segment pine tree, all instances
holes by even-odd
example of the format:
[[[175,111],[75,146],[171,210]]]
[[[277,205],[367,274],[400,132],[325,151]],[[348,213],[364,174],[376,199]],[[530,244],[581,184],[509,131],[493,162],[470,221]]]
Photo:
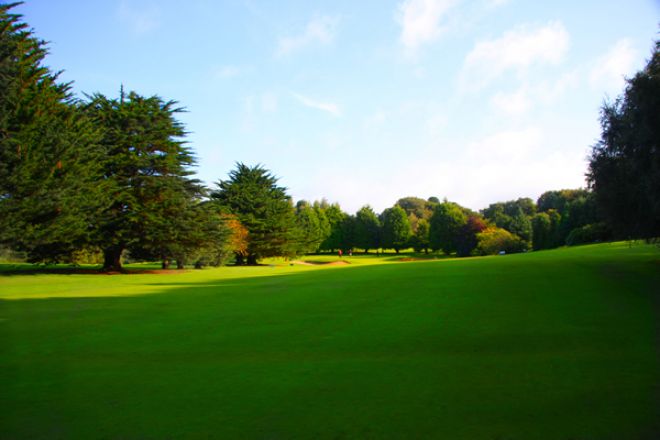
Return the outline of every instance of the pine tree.
[[[91,96],[85,107],[86,114],[102,129],[101,145],[105,154],[103,164],[104,174],[102,178],[108,187],[109,203],[97,219],[95,226],[96,243],[104,252],[104,270],[112,271],[121,270],[121,258],[123,250],[132,249],[137,254],[144,253],[165,260],[172,258],[194,228],[190,223],[195,221],[195,216],[185,214],[202,194],[202,188],[197,180],[189,178],[195,161],[192,153],[183,140],[186,133],[182,124],[174,116],[183,110],[177,107],[175,101],[165,101],[156,96],[146,98],[132,92],[126,96],[122,91],[119,99],[111,99],[99,94]]]
[[[103,182],[96,182],[100,172],[98,133],[90,122],[80,111],[70,93],[70,84],[58,84],[58,76],[42,64],[47,53],[44,42],[35,38],[19,15],[10,13],[15,4],[0,5],[0,240],[15,249],[26,251],[31,261],[65,261],[70,259],[73,252],[89,245],[93,232],[90,227],[97,212],[104,204],[105,187]]]
[[[260,165],[251,167],[237,162],[236,169],[230,172],[229,179],[217,182],[218,189],[211,193],[211,198],[238,218],[241,223],[248,231],[248,243],[246,261],[243,253],[236,254],[237,264],[257,264],[258,260],[262,258],[277,256],[294,256],[298,249],[299,230],[295,222],[295,215],[290,196],[286,194],[286,188],[277,185],[278,179]]]
[[[645,238],[650,239],[660,237],[660,40],[655,42],[653,54],[644,68],[628,80],[624,93],[612,103],[605,104],[601,111],[601,120],[602,132],[601,139],[592,149],[589,166],[588,181],[595,194],[598,206],[618,237],[625,238]]]

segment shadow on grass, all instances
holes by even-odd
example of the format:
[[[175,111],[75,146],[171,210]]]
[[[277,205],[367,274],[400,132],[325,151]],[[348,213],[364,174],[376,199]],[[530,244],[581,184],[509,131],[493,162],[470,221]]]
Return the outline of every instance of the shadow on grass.
[[[183,273],[189,271],[188,269],[159,269],[154,266],[144,267],[125,267],[122,272],[113,271],[111,272],[103,271],[101,265],[87,266],[65,265],[44,265],[24,263],[17,264],[5,263],[0,263],[0,276],[31,275],[49,274],[62,275],[135,275],[162,274],[166,275]]]
[[[650,291],[646,283],[636,284],[638,263],[615,260],[627,276],[613,283],[612,295],[580,287],[579,280],[598,273],[603,263],[592,260],[584,271],[564,261],[572,289],[555,292],[554,277],[545,279],[544,296],[520,288],[500,297],[498,287],[488,284],[492,278],[473,277],[466,285],[463,275],[443,270],[442,283],[432,265],[363,266],[347,271],[303,271],[237,278],[216,278],[187,282],[164,280],[146,285],[159,287],[155,294],[120,297],[82,297],[0,302],[9,344],[1,347],[6,367],[0,385],[5,390],[4,431],[8,438],[68,438],[97,436],[102,422],[106,438],[154,438],[189,435],[262,438],[275,426],[277,438],[338,438],[345,429],[348,437],[368,438],[362,426],[385,426],[371,437],[429,438],[441,433],[446,438],[495,438],[503,423],[516,439],[538,430],[549,432],[536,438],[583,438],[585,431],[595,438],[639,438],[637,426],[649,425],[658,406],[646,401],[651,386],[658,381],[647,332],[652,323],[638,294]],[[515,286],[556,269],[534,264],[522,267],[500,282]],[[474,413],[496,415],[479,423],[482,432],[464,434],[464,421]],[[442,295],[434,288],[448,284],[460,287],[462,295]],[[545,419],[526,415],[526,407],[554,415]],[[642,271],[650,286],[659,277],[655,271]],[[487,264],[510,269],[510,261],[497,259]],[[364,417],[355,418],[356,402],[366,411]],[[409,292],[412,281],[419,292]],[[634,409],[619,414],[619,407]]]

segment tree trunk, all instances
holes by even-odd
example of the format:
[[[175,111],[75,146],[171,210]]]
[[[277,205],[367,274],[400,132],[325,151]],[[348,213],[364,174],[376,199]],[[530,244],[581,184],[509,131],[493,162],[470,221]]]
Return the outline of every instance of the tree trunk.
[[[244,255],[240,253],[236,253],[235,256],[235,263],[237,266],[242,265],[246,264],[245,263]]]
[[[170,264],[170,260],[168,259],[163,259],[162,262],[161,266],[163,270],[169,269]]]
[[[184,269],[185,264],[183,259],[177,259],[176,262],[177,269],[180,270]]]
[[[249,254],[247,258],[247,265],[257,265],[257,256],[253,254]]]
[[[398,256],[399,252],[399,249],[397,248],[395,248],[395,252]]]
[[[123,271],[121,260],[121,255],[123,251],[123,246],[111,246],[103,250],[104,257],[104,261],[102,270],[106,272],[119,272]]]

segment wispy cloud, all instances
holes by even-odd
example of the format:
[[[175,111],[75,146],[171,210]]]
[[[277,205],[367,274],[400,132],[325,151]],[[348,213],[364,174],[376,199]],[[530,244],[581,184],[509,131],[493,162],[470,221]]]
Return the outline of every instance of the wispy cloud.
[[[292,94],[303,106],[323,111],[331,114],[337,117],[341,116],[341,111],[338,105],[333,103],[317,101],[306,96],[302,95],[298,93],[292,92]]]
[[[304,31],[297,35],[283,37],[279,39],[275,54],[277,57],[283,57],[317,44],[326,45],[332,43],[336,35],[339,19],[338,17],[324,16],[312,18],[306,25]]]
[[[135,34],[146,34],[160,27],[161,12],[156,3],[142,3],[139,5],[122,0],[117,13],[120,20],[126,24]]]
[[[506,72],[511,71],[520,76],[530,67],[536,64],[545,65],[560,64],[568,50],[570,37],[566,29],[560,22],[551,22],[546,25],[538,27],[522,26],[516,28],[495,39],[478,42],[466,57],[460,78],[461,88],[475,91],[481,89]]]
[[[566,96],[569,91],[579,86],[579,70],[573,70],[564,73],[558,77],[546,79],[542,79],[536,78],[532,81],[525,82],[514,91],[510,92],[497,91],[491,98],[490,103],[495,110],[511,116],[518,116],[530,113],[533,108],[539,105],[550,105],[555,103],[560,99]]]
[[[603,88],[616,91],[623,88],[624,80],[624,75],[630,74],[636,61],[637,53],[630,39],[621,39],[602,56],[597,59],[589,75],[589,84],[594,88]]]
[[[406,0],[399,4],[396,17],[401,27],[400,41],[404,47],[408,54],[413,54],[422,46],[437,40],[446,29],[442,24],[448,12],[459,3],[459,0]]]

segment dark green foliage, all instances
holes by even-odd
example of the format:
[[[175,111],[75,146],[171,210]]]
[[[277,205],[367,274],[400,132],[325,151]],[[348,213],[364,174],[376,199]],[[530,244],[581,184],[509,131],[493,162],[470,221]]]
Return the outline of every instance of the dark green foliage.
[[[350,250],[357,246],[357,221],[356,216],[350,215],[345,215],[342,219],[340,226],[340,235],[341,239],[339,249]]]
[[[537,201],[537,211],[544,212],[553,209],[561,214],[565,213],[569,203],[576,199],[589,197],[591,193],[590,191],[583,189],[565,189],[561,190],[547,191],[540,196]]]
[[[528,246],[531,245],[532,237],[532,228],[531,219],[529,215],[525,214],[521,208],[519,208],[516,213],[512,216],[508,226],[507,230],[521,238],[524,242],[528,243]]]
[[[446,255],[456,251],[458,246],[458,237],[461,229],[467,222],[467,217],[463,209],[457,204],[450,202],[443,202],[435,207],[433,214],[430,220],[430,226],[429,237],[430,247],[434,250],[442,250]]]
[[[544,212],[538,212],[532,219],[533,241],[533,249],[535,250],[548,249],[554,246],[552,238],[554,229],[548,214]]]
[[[260,165],[250,167],[241,163],[237,163],[236,168],[229,173],[229,179],[217,183],[218,189],[211,193],[211,198],[218,204],[236,216],[248,231],[247,264],[256,264],[259,259],[274,256],[294,256],[298,250],[298,236],[299,230],[296,224],[296,218],[290,197],[286,192],[286,188],[277,185],[278,179]],[[243,263],[243,255],[237,255],[237,264]]]
[[[627,86],[622,96],[610,103],[606,103],[601,110],[601,121],[602,133],[600,141],[594,146],[591,153],[588,176],[588,181],[596,196],[597,202],[606,220],[612,227],[617,236],[629,238],[652,238],[660,236],[660,41],[657,40],[650,60],[644,69],[627,81]]]
[[[182,140],[185,135],[184,127],[174,116],[181,111],[173,100],[166,102],[157,96],[146,98],[132,92],[125,96],[123,90],[119,99],[111,99],[99,94],[91,96],[85,107],[86,112],[96,125],[102,128],[101,144],[105,153],[103,181],[106,185],[110,203],[97,220],[95,234],[98,245],[104,252],[104,270],[121,270],[121,253],[126,249],[132,249],[137,253],[145,252],[164,260],[183,254],[184,242],[188,241],[187,235],[194,229],[195,215],[185,212],[202,195],[202,189],[197,181],[189,178],[194,159],[191,151]]]
[[[566,244],[569,246],[607,241],[611,239],[611,231],[608,225],[604,223],[595,223],[586,225],[573,229],[566,238]]]
[[[376,249],[380,247],[380,222],[378,218],[371,207],[367,205],[363,207],[356,213],[354,225],[354,246],[364,249],[365,253],[370,249]]]
[[[547,213],[550,217],[546,220],[544,216],[533,217],[533,249],[547,249],[565,245],[568,236],[572,230],[590,224],[601,222],[596,199],[593,192],[582,189],[565,189],[556,191],[548,191],[541,195],[537,201],[539,213]]]
[[[315,252],[318,250],[321,243],[324,239],[324,233],[321,222],[319,218],[319,214],[324,212],[320,209],[314,209],[308,202],[301,200],[296,204],[296,221],[299,230],[298,243],[298,250],[300,254]]]
[[[486,219],[494,222],[502,215],[510,217],[517,215],[520,211],[527,216],[531,216],[535,214],[537,209],[533,200],[529,198],[518,198],[520,199],[490,204],[488,208],[482,210],[482,213]]]
[[[332,251],[332,252],[343,247],[344,243],[344,220],[348,217],[336,203],[325,208],[324,213],[328,223],[329,233],[321,244],[321,250]]]
[[[105,183],[96,181],[100,168],[99,158],[101,153],[97,146],[98,135],[95,129],[74,104],[69,91],[69,84],[57,84],[57,76],[42,64],[46,54],[45,43],[35,38],[25,23],[20,22],[20,16],[10,12],[15,5],[0,5],[0,240],[14,249],[26,252],[30,261],[70,261],[74,252],[88,245],[92,234],[90,224],[104,202]]]
[[[409,241],[412,234],[412,230],[406,213],[398,204],[393,207],[386,209],[382,214],[382,247],[387,248],[394,249],[397,254],[400,250],[409,246]]]

